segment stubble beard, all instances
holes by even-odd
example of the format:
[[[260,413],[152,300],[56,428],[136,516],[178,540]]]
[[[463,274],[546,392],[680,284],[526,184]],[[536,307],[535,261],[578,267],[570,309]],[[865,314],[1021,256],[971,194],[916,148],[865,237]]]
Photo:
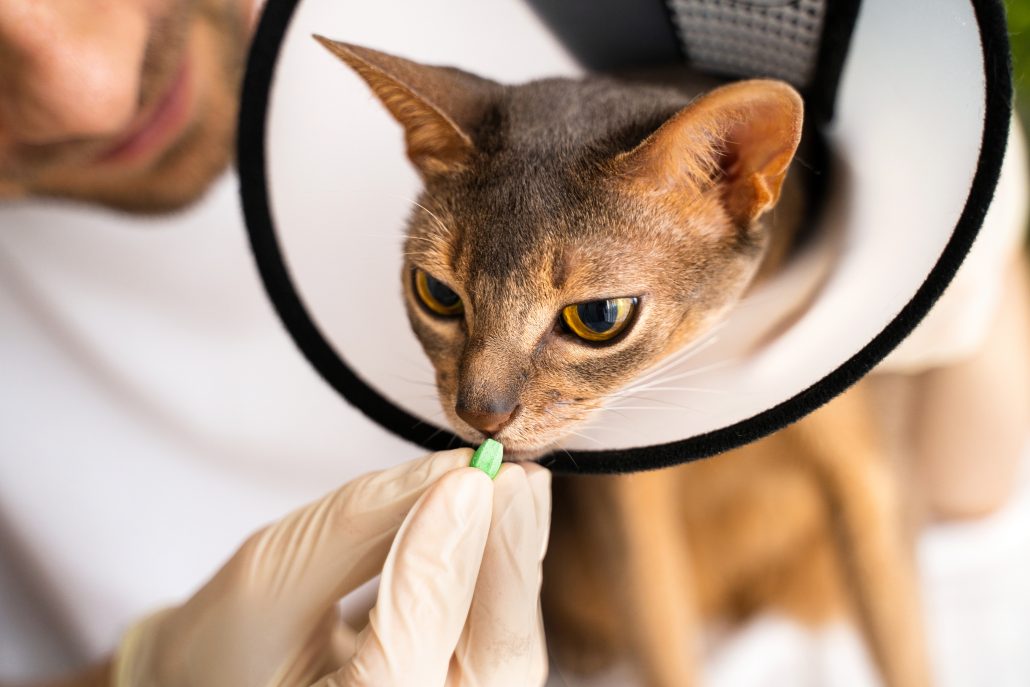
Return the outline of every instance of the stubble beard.
[[[159,95],[154,90],[166,86],[172,73],[190,50],[200,91],[194,118],[165,151],[144,168],[119,169],[115,166],[61,165],[59,149],[53,156],[58,159],[51,165],[43,161],[37,174],[29,174],[24,183],[24,191],[28,194],[99,204],[122,212],[144,215],[163,214],[183,209],[196,202],[227,167],[232,157],[238,107],[238,94],[248,38],[246,18],[238,4],[229,0],[198,0],[184,16],[174,17],[155,28],[153,43],[144,60],[142,98],[146,103]]]

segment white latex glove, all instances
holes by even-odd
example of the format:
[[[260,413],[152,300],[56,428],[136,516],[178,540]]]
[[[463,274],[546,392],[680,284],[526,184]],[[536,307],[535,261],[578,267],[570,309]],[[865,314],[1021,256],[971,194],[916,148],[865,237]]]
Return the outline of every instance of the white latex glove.
[[[464,449],[436,454],[360,478],[250,537],[231,559],[189,602],[147,618],[128,631],[118,652],[113,672],[115,687],[308,687],[488,685],[541,686],[546,678],[547,663],[539,606],[542,558],[546,548],[550,513],[550,474],[538,466],[504,465],[494,482],[477,469],[467,467],[472,451]],[[382,571],[377,601],[362,632],[356,637],[338,618],[336,601]]]

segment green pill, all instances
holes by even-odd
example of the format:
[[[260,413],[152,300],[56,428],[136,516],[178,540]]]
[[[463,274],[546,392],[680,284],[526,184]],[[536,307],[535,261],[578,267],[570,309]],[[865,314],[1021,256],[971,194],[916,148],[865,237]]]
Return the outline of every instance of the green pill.
[[[492,439],[487,438],[475,451],[470,462],[469,466],[480,469],[484,472],[493,480],[498,473],[502,462],[503,454],[503,448],[502,444]]]

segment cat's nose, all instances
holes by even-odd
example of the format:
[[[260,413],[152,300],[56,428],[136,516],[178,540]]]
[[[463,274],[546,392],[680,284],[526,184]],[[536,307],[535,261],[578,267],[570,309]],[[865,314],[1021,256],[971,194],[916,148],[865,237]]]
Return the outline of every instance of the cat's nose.
[[[508,423],[516,413],[518,409],[518,405],[504,406],[489,406],[482,408],[470,408],[459,402],[455,408],[457,415],[473,427],[489,436],[494,435]]]

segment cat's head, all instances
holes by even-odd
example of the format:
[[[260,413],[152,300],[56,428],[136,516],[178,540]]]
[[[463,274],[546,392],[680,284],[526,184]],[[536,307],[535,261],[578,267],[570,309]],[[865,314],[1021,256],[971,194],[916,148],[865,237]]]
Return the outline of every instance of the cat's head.
[[[757,271],[769,238],[763,216],[776,202],[801,133],[802,103],[795,91],[779,81],[746,81],[722,87],[694,100],[676,91],[599,79],[538,81],[519,86],[504,86],[455,69],[421,65],[370,49],[322,40],[330,50],[356,71],[404,128],[408,156],[423,177],[424,189],[409,221],[402,280],[410,323],[434,366],[440,400],[456,433],[474,443],[493,435],[516,457],[538,456],[654,363],[700,336],[737,301]]]

